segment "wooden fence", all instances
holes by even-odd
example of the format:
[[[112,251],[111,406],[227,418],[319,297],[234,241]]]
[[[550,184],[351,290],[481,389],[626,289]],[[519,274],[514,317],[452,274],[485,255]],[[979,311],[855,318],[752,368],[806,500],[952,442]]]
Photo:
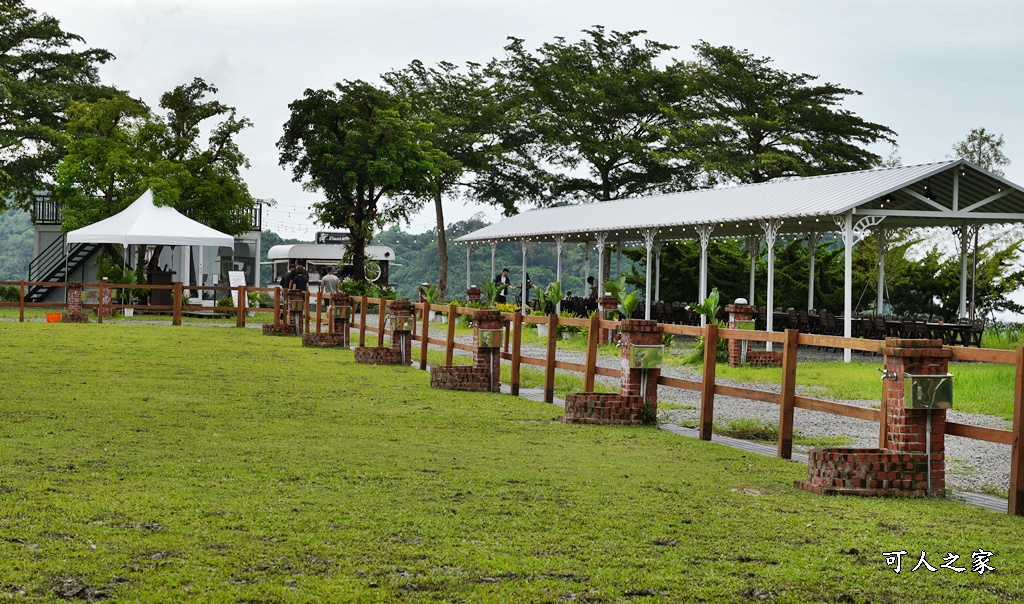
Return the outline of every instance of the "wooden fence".
[[[878,354],[885,342],[825,335],[802,334],[792,329],[776,332],[722,329],[711,323],[705,327],[662,324],[664,333],[705,338],[702,374],[700,381],[661,376],[658,385],[700,392],[699,427],[700,439],[711,440],[715,395],[772,403],[779,406],[777,455],[790,460],[792,452],[794,410],[798,408],[879,423],[879,446],[884,448],[886,424],[883,410],[796,395],[797,353],[800,346],[843,348]],[[517,313],[503,313],[505,335],[501,358],[510,362],[510,393],[519,395],[521,369],[524,364],[544,368],[544,401],[553,402],[556,370],[583,373],[584,391],[593,391],[596,375],[619,377],[620,369],[598,366],[597,355],[600,330],[616,330],[620,322],[604,320],[596,314],[587,319],[550,316],[527,316]],[[96,309],[100,324],[105,310],[129,308],[171,313],[173,325],[180,325],[183,313],[207,313],[214,308],[182,304],[184,290],[238,291],[237,305],[215,309],[236,314],[236,325],[245,326],[246,311],[272,313],[279,318],[282,305],[281,288],[260,288],[216,286],[148,285],[124,285],[104,283],[83,285],[83,290],[98,289],[98,303],[83,303],[83,309]],[[1024,401],[1024,347],[1008,350],[951,347],[952,360],[1013,365],[1015,369],[1013,429],[1003,430],[946,421],[946,434],[1012,446],[1008,512],[1024,516],[1024,462],[1022,408]],[[715,383],[717,344],[720,339],[781,343],[783,350],[780,392]],[[475,317],[477,309],[450,305],[415,303],[413,340],[420,342],[418,365],[426,371],[428,345],[444,347],[446,365],[452,365],[455,349],[473,352],[474,345],[455,341],[458,316]],[[387,333],[386,310],[390,300],[363,296],[352,298],[358,309],[358,346],[365,346],[368,332],[375,334],[378,346],[382,346]],[[171,289],[173,304],[168,306],[103,304],[104,289],[144,289]],[[585,328],[589,331],[584,363],[556,360],[559,325]],[[521,332],[528,323],[549,326],[544,358],[523,356]],[[18,306],[21,322],[26,308],[66,308],[66,303],[26,303],[25,289],[38,284],[64,288],[65,283],[0,282],[4,285],[19,285],[19,302],[0,303],[0,307]],[[321,331],[324,296],[315,292],[306,294],[305,330],[311,331],[315,306],[315,331]],[[245,308],[244,301],[250,291],[268,292],[274,300],[273,308]],[[430,314],[441,313],[448,318],[444,338],[429,337]],[[368,324],[370,313],[377,315],[377,325]]]

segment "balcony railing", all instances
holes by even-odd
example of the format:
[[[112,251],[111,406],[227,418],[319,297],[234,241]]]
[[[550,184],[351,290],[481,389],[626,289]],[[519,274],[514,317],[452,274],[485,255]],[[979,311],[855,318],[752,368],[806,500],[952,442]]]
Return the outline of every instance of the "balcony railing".
[[[47,198],[40,198],[33,202],[32,217],[33,223],[37,225],[58,225],[62,224],[62,219],[61,206],[54,200]],[[262,231],[262,204],[258,203],[252,208],[247,210],[252,224],[252,230],[257,231]],[[205,224],[204,220],[199,221]]]

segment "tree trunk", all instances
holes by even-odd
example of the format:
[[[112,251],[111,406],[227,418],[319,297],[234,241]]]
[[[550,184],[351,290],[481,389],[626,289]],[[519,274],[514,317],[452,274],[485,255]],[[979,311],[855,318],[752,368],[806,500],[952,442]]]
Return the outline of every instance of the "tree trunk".
[[[162,256],[163,245],[154,245],[154,251],[152,257],[147,266],[147,270],[160,270],[159,261],[161,254]]]
[[[352,236],[352,277],[357,283],[361,283],[365,282],[366,242],[366,238],[358,233],[359,229],[352,229],[351,238]]]
[[[435,207],[437,226],[439,271],[437,285],[440,300],[444,300],[447,286],[448,268],[448,257],[446,232],[443,214],[442,199],[442,195],[439,189],[434,196]]]

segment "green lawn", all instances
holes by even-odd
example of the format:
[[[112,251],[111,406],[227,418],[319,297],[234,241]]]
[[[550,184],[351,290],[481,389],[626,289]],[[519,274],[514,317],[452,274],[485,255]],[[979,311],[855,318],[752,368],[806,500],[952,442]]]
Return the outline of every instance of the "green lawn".
[[[902,601],[1001,602],[1024,599],[1024,520],[941,500],[868,499],[814,496],[791,485],[806,475],[805,467],[647,428],[561,424],[555,407],[502,395],[432,391],[425,373],[409,368],[356,366],[350,351],[301,348],[296,338],[263,337],[258,331],[116,324],[63,325],[0,323],[4,385],[0,392],[0,599],[55,602],[72,578],[118,602],[565,601],[854,602]],[[981,547],[993,553],[994,573],[910,572],[922,550],[936,568],[947,551],[966,561]],[[886,566],[882,552],[908,550],[899,576]]]

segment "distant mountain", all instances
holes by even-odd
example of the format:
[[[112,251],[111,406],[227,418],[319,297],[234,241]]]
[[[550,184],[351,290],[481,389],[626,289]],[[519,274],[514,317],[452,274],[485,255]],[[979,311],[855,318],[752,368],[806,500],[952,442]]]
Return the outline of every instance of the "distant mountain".
[[[4,213],[0,213],[0,280],[22,280],[28,278],[28,269],[34,253],[34,230],[31,219],[31,215],[27,212],[19,210],[10,210]]]

